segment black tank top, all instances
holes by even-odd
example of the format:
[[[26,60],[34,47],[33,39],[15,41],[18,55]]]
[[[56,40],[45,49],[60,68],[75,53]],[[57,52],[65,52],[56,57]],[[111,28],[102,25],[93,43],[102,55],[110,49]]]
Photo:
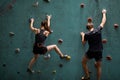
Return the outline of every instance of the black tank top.
[[[38,44],[43,45],[47,37],[43,34],[45,30],[40,30],[40,33],[36,34],[35,37],[35,44],[36,44],[40,43]]]

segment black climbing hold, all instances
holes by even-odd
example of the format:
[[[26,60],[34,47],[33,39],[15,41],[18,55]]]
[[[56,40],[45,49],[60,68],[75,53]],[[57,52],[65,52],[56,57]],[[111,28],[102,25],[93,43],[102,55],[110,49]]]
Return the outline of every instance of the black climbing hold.
[[[44,0],[44,1],[49,3],[51,0]]]
[[[6,67],[6,64],[3,64],[3,67]]]
[[[17,72],[17,74],[20,74],[20,72]]]
[[[20,52],[20,48],[16,48],[15,52],[18,53]]]
[[[14,32],[9,32],[9,34],[11,37],[15,35]]]
[[[61,64],[60,62],[59,67],[62,68],[63,66],[62,62]]]

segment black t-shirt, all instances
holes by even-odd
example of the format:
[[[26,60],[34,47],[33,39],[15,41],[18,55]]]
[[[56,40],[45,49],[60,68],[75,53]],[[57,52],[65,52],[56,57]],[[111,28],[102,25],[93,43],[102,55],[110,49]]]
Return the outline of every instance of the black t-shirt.
[[[42,43],[43,45],[47,37],[43,34],[45,30],[41,30],[40,33],[36,34],[35,37],[35,43],[37,44],[38,43],[42,45]]]
[[[92,51],[102,51],[103,50],[102,39],[101,33],[102,27],[101,26],[97,26],[99,27],[93,30],[94,31],[90,31],[86,33],[85,34],[84,38],[86,42],[87,40],[89,45],[89,50]]]

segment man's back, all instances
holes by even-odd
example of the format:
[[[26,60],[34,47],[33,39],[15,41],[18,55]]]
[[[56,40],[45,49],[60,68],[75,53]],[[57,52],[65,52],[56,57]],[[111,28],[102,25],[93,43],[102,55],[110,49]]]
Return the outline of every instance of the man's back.
[[[102,51],[103,50],[102,39],[101,33],[102,27],[100,25],[98,28],[94,29],[93,30],[86,33],[85,34],[85,40],[88,41],[89,46],[89,50],[92,51]]]

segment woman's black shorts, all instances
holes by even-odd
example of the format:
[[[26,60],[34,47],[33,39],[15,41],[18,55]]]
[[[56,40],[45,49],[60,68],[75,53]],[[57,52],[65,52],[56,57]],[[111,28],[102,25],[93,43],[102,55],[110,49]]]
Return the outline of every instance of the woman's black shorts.
[[[47,51],[47,47],[45,46],[38,47],[38,46],[34,44],[33,49],[33,53],[35,54],[39,54],[44,55]]]

